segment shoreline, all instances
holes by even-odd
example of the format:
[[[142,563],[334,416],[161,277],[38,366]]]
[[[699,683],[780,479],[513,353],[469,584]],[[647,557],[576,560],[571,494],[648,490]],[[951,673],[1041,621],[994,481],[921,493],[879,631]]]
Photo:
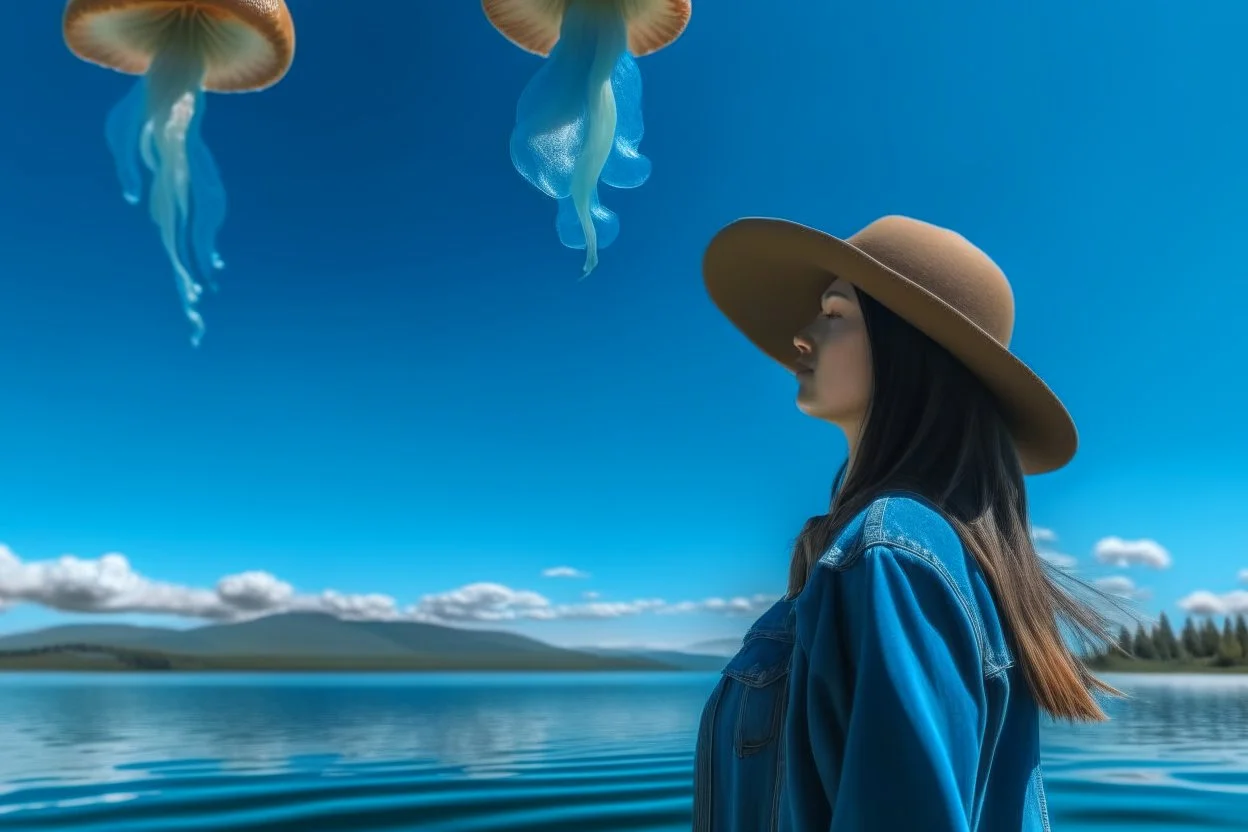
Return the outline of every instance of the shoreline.
[[[1248,674],[1248,664],[1240,663],[1222,666],[1206,662],[1182,662],[1151,660],[1123,660],[1113,661],[1095,660],[1086,662],[1088,669],[1095,673],[1143,673],[1160,675],[1173,674],[1194,674],[1225,675]]]
[[[422,654],[359,657],[336,655],[277,656],[255,655],[240,656],[176,654],[95,644],[65,644],[20,650],[0,651],[0,674],[11,672],[31,673],[46,672],[186,674],[191,673],[327,673],[500,672],[520,673],[531,672],[690,672],[684,668],[645,658],[614,658],[574,652],[535,655],[498,653],[457,656]]]

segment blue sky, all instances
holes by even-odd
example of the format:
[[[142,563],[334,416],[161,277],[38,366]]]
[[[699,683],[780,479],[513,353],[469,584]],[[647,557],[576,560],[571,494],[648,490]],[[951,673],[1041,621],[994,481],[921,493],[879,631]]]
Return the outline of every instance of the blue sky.
[[[153,621],[186,626],[226,597],[376,611],[388,603],[460,619],[486,614],[553,643],[683,643],[739,633],[750,620],[713,602],[782,592],[790,541],[806,517],[822,510],[844,447],[834,429],[806,420],[793,406],[794,383],[719,318],[701,288],[700,253],[715,229],[741,215],[784,215],[846,236],[882,213],[904,213],[959,229],[1011,275],[1018,309],[1013,347],[1063,396],[1081,429],[1081,450],[1069,469],[1030,480],[1033,519],[1089,578],[1129,578],[1147,612],[1248,608],[1248,552],[1245,358],[1248,75],[1236,58],[1248,11],[1217,5],[1134,4],[1130,16],[1071,0],[1029,6],[789,3],[699,2],[685,37],[641,63],[651,180],[636,191],[603,190],[623,229],[590,278],[578,283],[583,255],[557,244],[553,204],[515,174],[506,151],[518,94],[541,61],[502,40],[473,4],[390,3],[390,16],[348,17],[337,4],[290,0],[299,36],[295,64],[283,83],[260,94],[210,98],[204,129],[229,192],[220,293],[201,304],[208,332],[196,351],[147,210],[124,204],[103,138],[104,116],[133,80],[75,60],[59,41],[59,3],[16,4],[0,36],[0,252],[0,383],[8,404],[0,410],[0,577],[40,602],[14,602],[0,617],[0,633],[71,620]],[[47,604],[114,609],[101,615],[52,609]],[[588,577],[546,577],[557,566]]]

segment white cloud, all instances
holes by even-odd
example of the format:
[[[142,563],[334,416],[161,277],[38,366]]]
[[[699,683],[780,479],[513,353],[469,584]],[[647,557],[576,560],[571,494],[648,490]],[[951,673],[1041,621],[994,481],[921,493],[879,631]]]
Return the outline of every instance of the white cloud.
[[[1111,564],[1121,568],[1134,565],[1145,566],[1158,569],[1167,568],[1171,565],[1171,557],[1167,550],[1155,541],[1148,539],[1130,541],[1111,536],[1102,539],[1095,545],[1094,554],[1099,562]]]
[[[765,607],[750,599],[734,599],[730,602],[714,598],[703,601],[670,603],[661,599],[641,599],[624,602],[591,601],[577,604],[555,604],[538,593],[514,590],[498,584],[480,583],[466,586],[451,592],[427,595],[407,610],[407,615],[419,620],[446,623],[458,623],[492,621],[576,619],[610,619],[636,616],[644,613],[673,614],[704,611],[730,614],[760,612]]]
[[[317,595],[299,596],[293,599],[288,607],[289,611],[315,611],[331,613],[341,618],[368,620],[395,620],[401,618],[395,599],[390,596],[377,593],[355,594],[345,594],[329,588]]]
[[[1180,600],[1177,605],[1192,615],[1219,615],[1248,613],[1248,591],[1236,590],[1220,595],[1204,590],[1200,590],[1191,593]]]
[[[1057,534],[1052,530],[1047,528],[1035,526],[1031,527],[1031,537],[1035,543],[1052,543],[1057,541]]]
[[[287,603],[295,594],[292,586],[268,573],[259,571],[249,571],[219,579],[217,585],[217,595],[226,602],[241,610],[264,610],[279,607]]]
[[[701,601],[686,601],[668,606],[658,612],[668,614],[699,612],[707,612],[731,615],[757,615],[775,603],[778,597],[762,593],[747,597],[736,597],[729,599],[715,597]]]
[[[596,591],[586,591],[582,593],[582,597],[588,600],[592,600],[596,599],[601,595]]]
[[[514,589],[498,583],[474,583],[446,592],[426,595],[404,609],[391,596],[377,593],[347,594],[331,589],[311,594],[298,592],[291,584],[265,571],[250,570],[222,577],[213,588],[198,588],[153,580],[134,571],[126,557],[113,552],[91,560],[69,555],[47,561],[25,562],[0,543],[0,610],[13,603],[32,603],[60,611],[104,613],[150,613],[222,621],[242,620],[282,612],[324,612],[352,620],[410,620],[452,624],[529,620],[581,619],[613,619],[649,613],[668,614],[703,612],[731,615],[756,615],[773,602],[775,597],[763,595],[728,599],[717,598],[673,603],[654,598],[620,602],[601,602],[596,592],[584,592],[585,603],[556,604],[537,592]]]
[[[1051,551],[1041,551],[1037,554],[1045,560],[1062,569],[1070,570],[1077,566],[1077,559],[1068,555]]]
[[[1248,583],[1248,569],[1241,569],[1237,576],[1239,581]]]
[[[298,595],[289,584],[264,571],[250,571],[222,577],[213,589],[196,588],[152,580],[135,572],[124,555],[112,552],[92,560],[69,555],[41,562],[23,562],[9,548],[0,544],[0,603],[30,602],[60,611],[105,613],[112,612],[161,614],[215,620],[235,620],[284,611],[318,611],[367,617],[393,617],[396,603],[385,595],[350,595],[329,591],[316,595]]]
[[[543,577],[554,578],[589,578],[589,574],[575,568],[566,566],[559,566],[546,569],[542,572]]]
[[[449,592],[425,595],[418,603],[408,608],[409,615],[420,620],[443,621],[488,621],[511,620],[519,618],[545,618],[551,607],[550,601],[536,592],[513,590],[501,584],[482,582],[468,585]]]
[[[1101,577],[1093,582],[1096,586],[1108,593],[1125,598],[1134,599],[1144,598],[1148,596],[1148,591],[1137,587],[1129,577],[1120,575]]]
[[[58,610],[78,612],[165,612],[173,610],[177,614],[208,618],[227,617],[227,604],[211,590],[196,589],[149,580],[133,572],[127,559],[122,554],[110,553],[93,560],[81,559],[69,554],[50,561],[25,563],[6,546],[0,545],[0,598],[8,602],[21,601],[32,602]]]
[[[1070,570],[1076,567],[1077,561],[1074,557],[1052,550],[1049,546],[1057,541],[1058,537],[1054,530],[1044,527],[1032,526],[1030,532],[1033,543],[1039,556],[1060,569]]]

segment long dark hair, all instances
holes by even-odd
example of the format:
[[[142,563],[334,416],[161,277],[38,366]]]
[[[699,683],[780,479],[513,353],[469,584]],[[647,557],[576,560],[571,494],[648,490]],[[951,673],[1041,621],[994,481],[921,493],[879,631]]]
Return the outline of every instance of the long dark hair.
[[[866,294],[858,291],[872,356],[873,394],[850,469],[841,467],[829,513],[809,519],[793,547],[788,594],[795,597],[839,529],[883,491],[902,490],[917,494],[940,508],[986,576],[1012,642],[1016,658],[1039,706],[1051,716],[1078,722],[1107,720],[1092,692],[1123,695],[1095,677],[1062,637],[1062,622],[1083,645],[1097,649],[1114,646],[1113,619],[1079,596],[1084,590],[1097,600],[1117,605],[1110,596],[1039,558],[1032,539],[1022,467],[1007,427],[989,390],[946,350]]]

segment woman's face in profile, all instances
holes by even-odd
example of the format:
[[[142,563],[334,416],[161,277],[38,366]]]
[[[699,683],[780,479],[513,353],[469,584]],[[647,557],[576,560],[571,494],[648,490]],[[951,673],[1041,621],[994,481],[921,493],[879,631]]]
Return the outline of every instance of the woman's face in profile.
[[[866,327],[855,289],[843,279],[836,279],[822,294],[821,307],[810,323],[795,335],[794,343],[799,353],[797,378],[799,386],[797,396],[798,407],[805,414],[839,425],[850,438],[857,436],[866,413],[872,386],[870,351]]]

